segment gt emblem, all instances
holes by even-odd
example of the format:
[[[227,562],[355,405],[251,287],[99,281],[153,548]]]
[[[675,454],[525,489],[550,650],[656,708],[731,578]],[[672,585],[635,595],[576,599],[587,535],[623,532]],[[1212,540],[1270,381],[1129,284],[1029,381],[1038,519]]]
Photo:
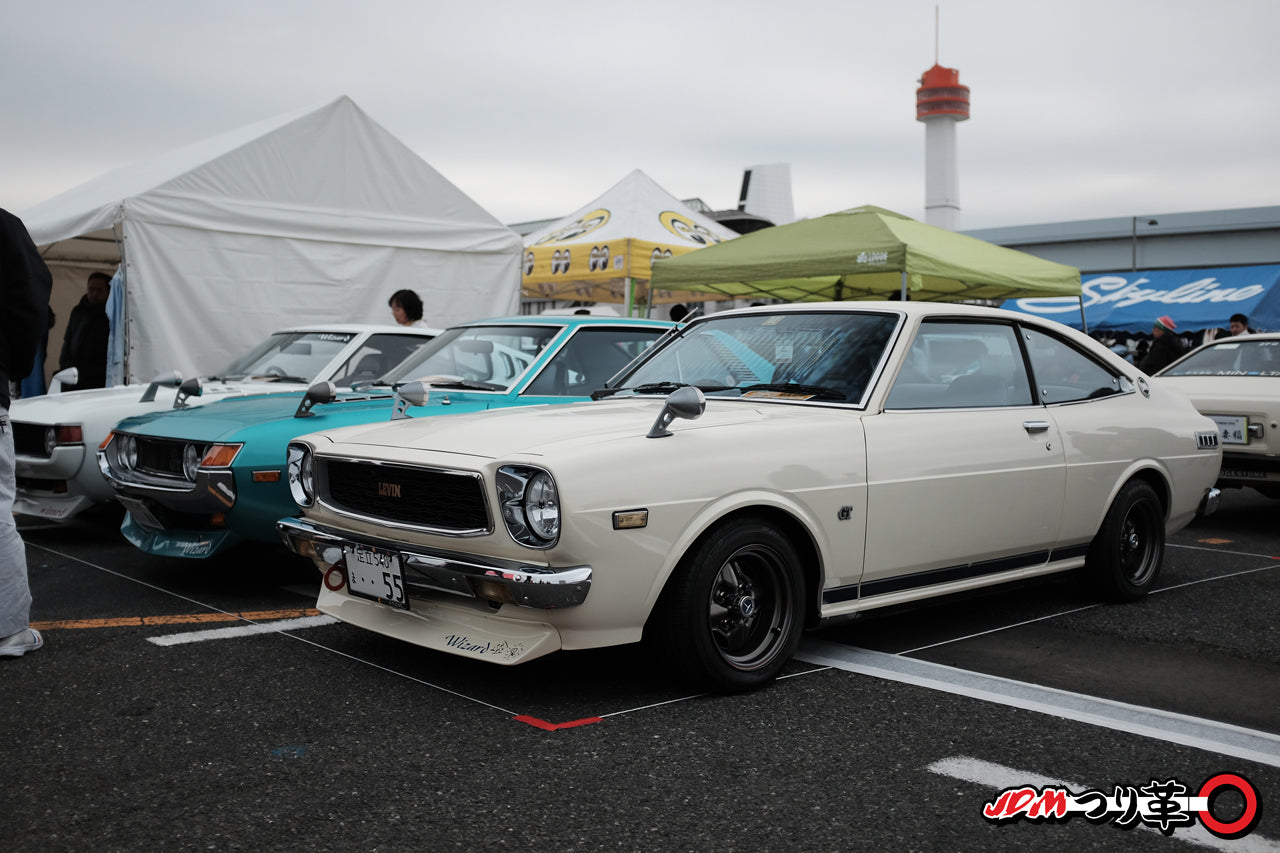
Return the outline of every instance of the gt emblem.
[[[401,497],[401,485],[394,483],[378,482],[378,492],[379,496],[392,497],[397,499]]]
[[[838,512],[838,520],[844,521],[852,518],[852,506],[842,506]]]

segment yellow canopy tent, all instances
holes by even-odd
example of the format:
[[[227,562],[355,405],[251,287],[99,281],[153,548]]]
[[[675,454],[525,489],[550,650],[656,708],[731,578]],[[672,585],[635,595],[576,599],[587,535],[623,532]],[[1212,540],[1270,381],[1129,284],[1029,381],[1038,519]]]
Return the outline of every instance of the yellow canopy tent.
[[[689,208],[639,170],[634,170],[608,191],[574,213],[525,237],[521,295],[530,298],[576,300],[625,304],[628,316],[640,306],[730,298],[711,294],[649,289],[653,261],[673,257],[734,239],[738,234]]]

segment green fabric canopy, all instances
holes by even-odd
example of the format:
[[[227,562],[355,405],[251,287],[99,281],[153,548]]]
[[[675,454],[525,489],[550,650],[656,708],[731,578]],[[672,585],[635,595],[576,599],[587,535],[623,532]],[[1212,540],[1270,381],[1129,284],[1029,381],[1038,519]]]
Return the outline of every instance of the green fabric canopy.
[[[913,301],[999,300],[1035,296],[1080,296],[1081,288],[1079,270],[920,222],[878,207],[864,206],[813,219],[765,229],[653,264],[653,288],[717,293],[738,298],[771,298],[789,301],[831,301],[887,298],[905,288]]]

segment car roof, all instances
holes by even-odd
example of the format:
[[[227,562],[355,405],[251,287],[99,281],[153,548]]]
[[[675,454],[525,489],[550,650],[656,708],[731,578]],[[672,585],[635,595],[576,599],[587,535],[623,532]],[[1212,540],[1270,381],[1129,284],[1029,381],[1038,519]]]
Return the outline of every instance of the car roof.
[[[365,332],[396,333],[415,335],[439,335],[444,329],[403,326],[396,324],[325,323],[287,327],[273,330],[270,334],[301,333],[361,333]]]
[[[519,315],[472,321],[458,324],[454,328],[493,325],[537,325],[570,326],[598,325],[613,326],[623,325],[671,327],[675,323],[659,319],[637,318],[597,315]]]

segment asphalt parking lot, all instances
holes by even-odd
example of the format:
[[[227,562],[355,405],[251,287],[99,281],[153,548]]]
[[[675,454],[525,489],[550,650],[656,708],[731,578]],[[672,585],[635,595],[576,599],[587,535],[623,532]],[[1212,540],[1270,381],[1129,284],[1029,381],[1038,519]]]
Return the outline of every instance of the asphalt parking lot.
[[[1274,521],[1280,505],[1250,493],[1228,492],[1219,513],[1180,532],[1169,544],[1159,591],[1135,605],[1099,605],[1066,579],[861,619],[812,634],[783,678],[767,689],[740,696],[690,695],[636,648],[560,654],[511,669],[427,652],[335,623],[310,611],[320,576],[282,548],[251,548],[206,562],[150,557],[123,542],[111,511],[60,526],[24,521],[37,627],[44,629],[47,647],[25,658],[0,661],[0,751],[5,781],[0,837],[10,851],[221,850],[1013,850],[1280,849],[1280,531]],[[1128,790],[1173,791],[1171,781],[1193,796],[1207,788],[1219,793],[1205,821],[1122,808],[1090,819],[989,821],[982,812],[1007,788],[1102,791],[1122,805]],[[1241,839],[1218,839],[1204,827],[1239,822],[1250,792],[1264,805],[1257,827]]]

